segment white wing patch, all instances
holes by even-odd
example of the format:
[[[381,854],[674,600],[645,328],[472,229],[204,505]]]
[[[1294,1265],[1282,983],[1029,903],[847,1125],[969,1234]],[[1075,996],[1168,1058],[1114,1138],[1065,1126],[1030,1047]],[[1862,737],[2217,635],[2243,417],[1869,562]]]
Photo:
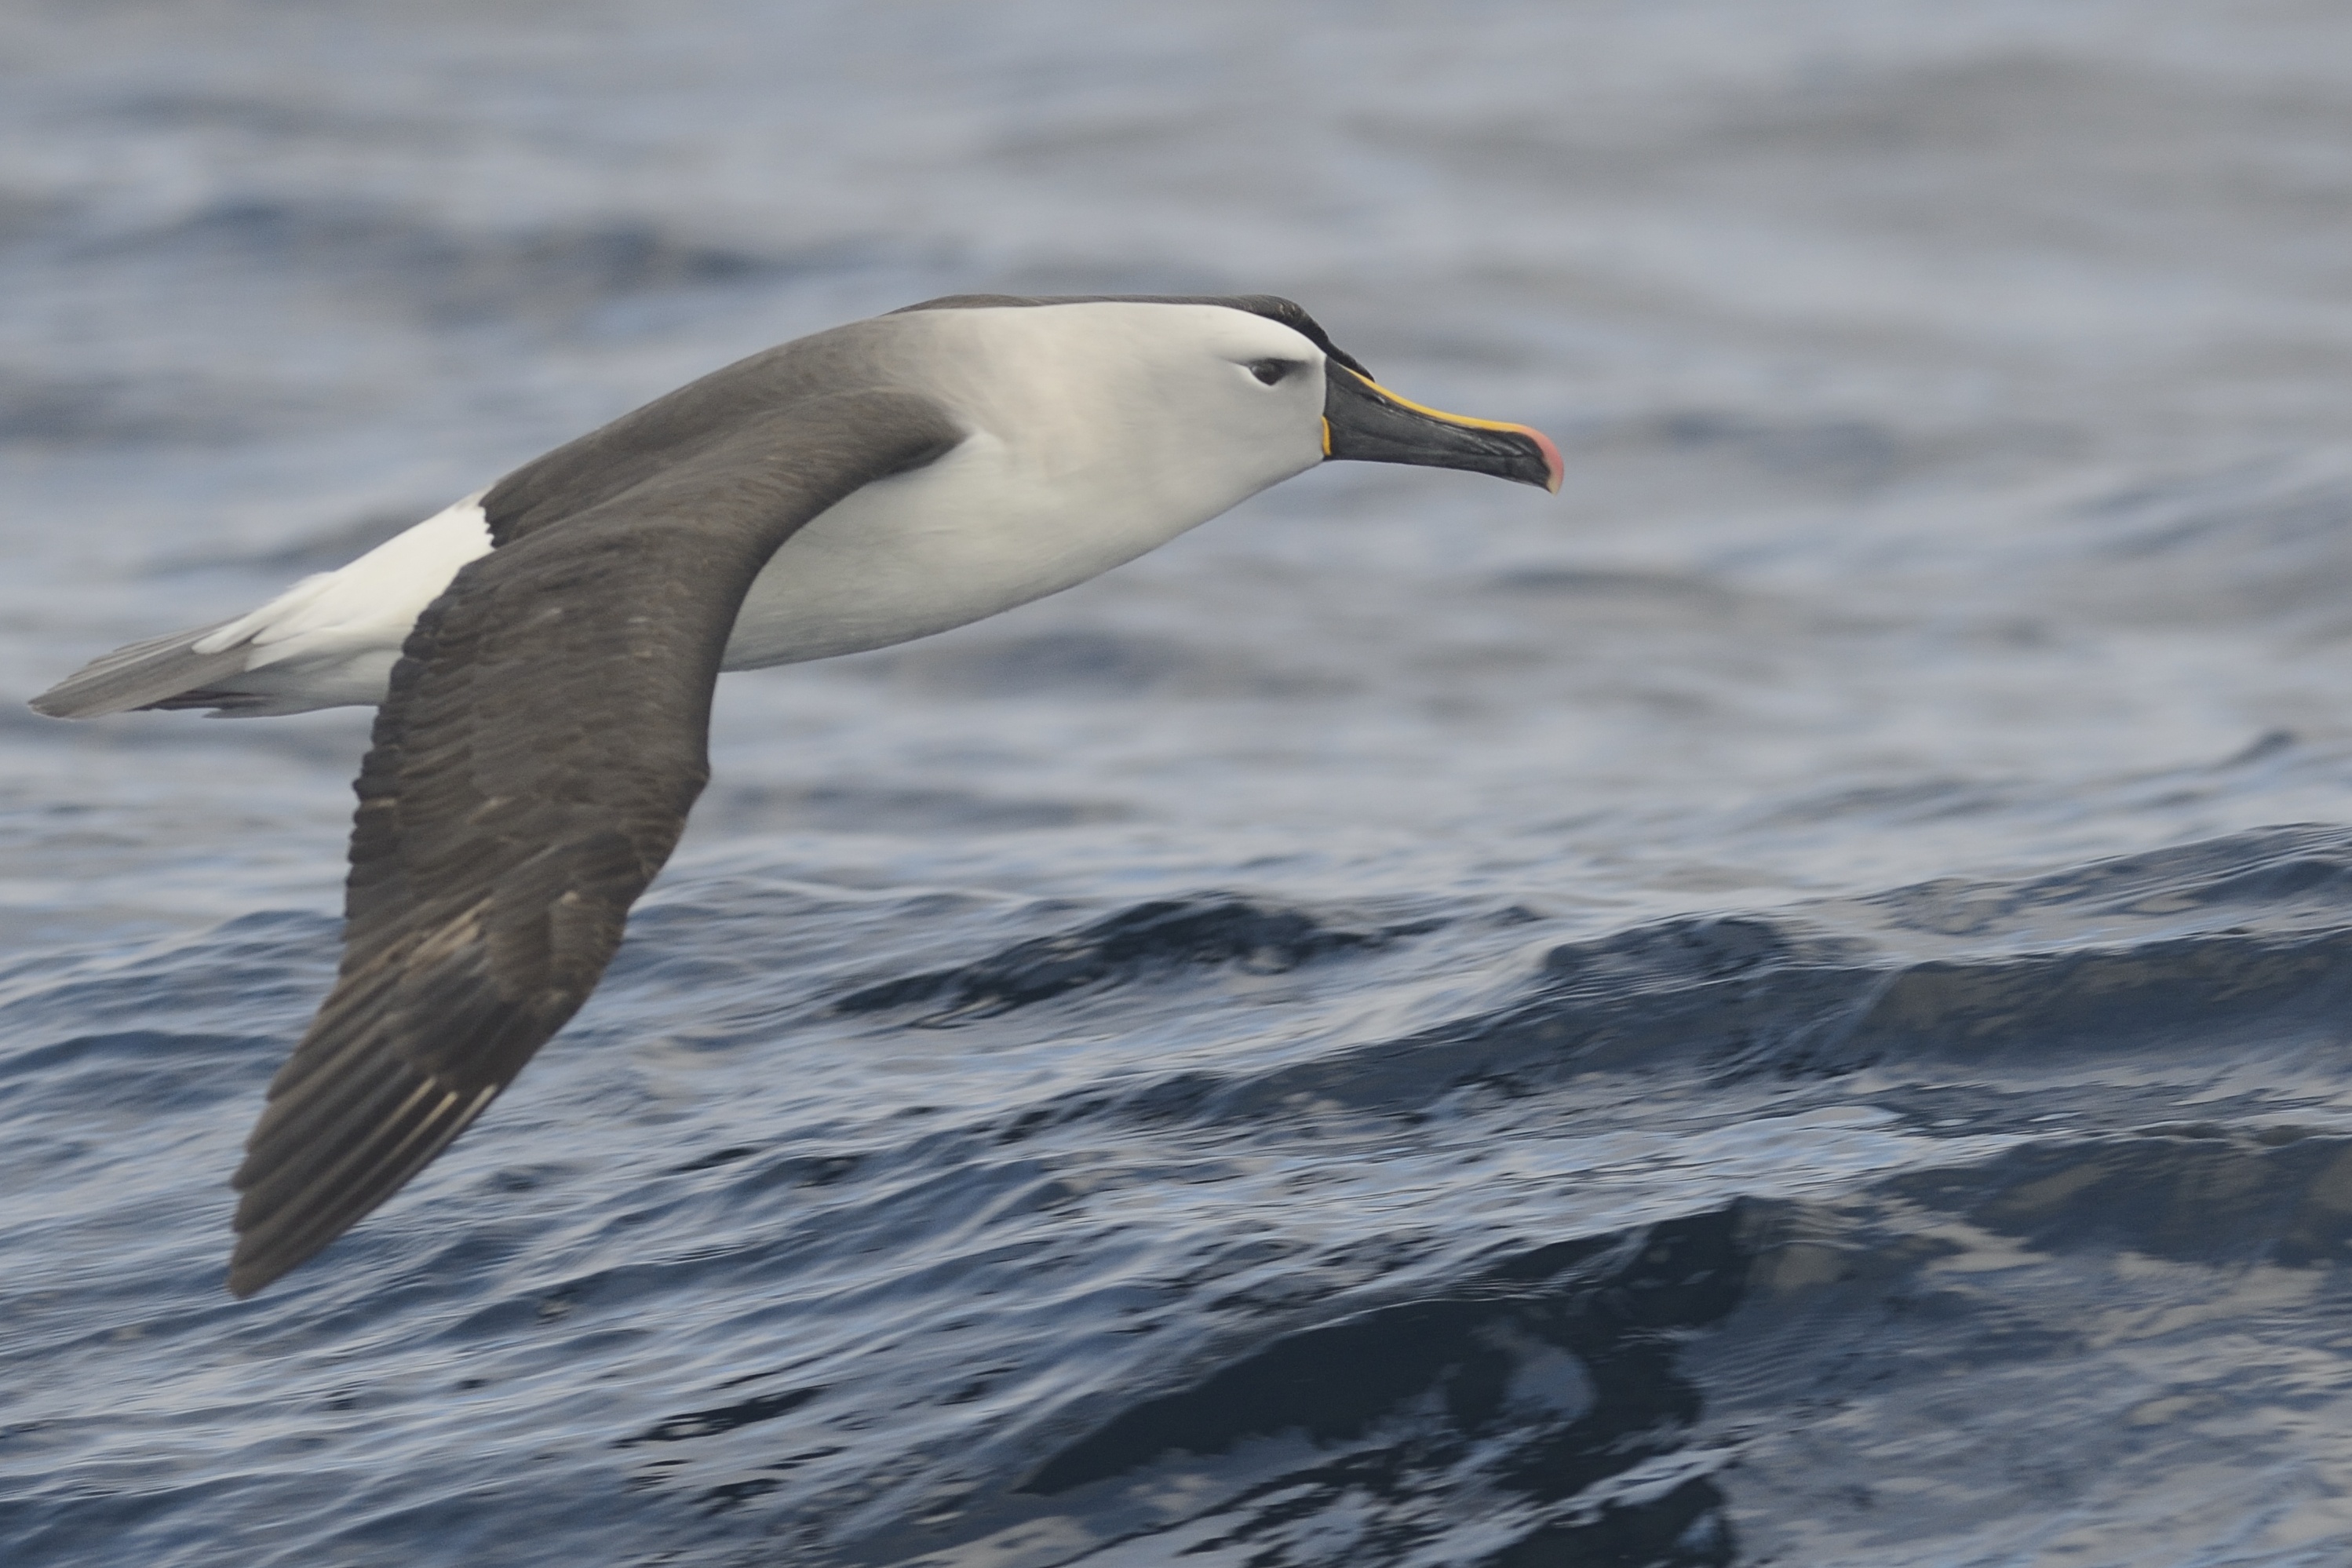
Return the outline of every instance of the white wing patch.
[[[395,656],[419,614],[444,589],[462,566],[489,551],[491,541],[481,500],[479,490],[334,571],[308,577],[257,610],[221,627],[193,646],[198,653],[215,653],[248,642],[256,651],[246,666],[249,671],[289,661],[311,662],[389,647]]]
[[[323,707],[381,702],[394,665],[416,618],[466,563],[489,552],[492,542],[480,500],[486,490],[476,492],[335,571],[307,577],[255,611],[218,627],[191,646],[195,653],[212,656],[242,647],[251,649],[240,675],[217,683],[220,689],[249,695],[257,700],[234,709],[240,715],[280,714]]]

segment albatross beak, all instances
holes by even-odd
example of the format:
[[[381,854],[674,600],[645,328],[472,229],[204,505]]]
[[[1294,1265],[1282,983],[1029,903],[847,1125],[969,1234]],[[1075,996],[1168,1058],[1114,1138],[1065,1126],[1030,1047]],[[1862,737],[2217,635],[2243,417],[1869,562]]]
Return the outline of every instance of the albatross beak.
[[[1559,449],[1549,438],[1529,426],[1474,418],[1443,412],[1412,402],[1337,363],[1327,361],[1323,447],[1326,458],[1456,468],[1485,473],[1559,491],[1564,468]]]

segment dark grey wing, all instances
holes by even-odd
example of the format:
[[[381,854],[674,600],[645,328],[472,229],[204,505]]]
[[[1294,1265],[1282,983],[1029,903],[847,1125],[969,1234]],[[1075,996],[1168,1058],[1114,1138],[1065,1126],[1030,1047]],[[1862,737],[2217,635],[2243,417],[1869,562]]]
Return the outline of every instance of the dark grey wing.
[[[913,394],[872,391],[802,401],[574,515],[509,529],[426,610],[406,644],[358,782],[343,961],[335,987],[275,1081],[234,1184],[242,1194],[228,1288],[247,1296],[313,1255],[412,1178],[465,1129],[590,994],[620,942],[626,911],[670,854],[707,777],[707,716],[723,648],[751,580],[792,531],[865,483],[932,461],[962,437],[938,405]]]

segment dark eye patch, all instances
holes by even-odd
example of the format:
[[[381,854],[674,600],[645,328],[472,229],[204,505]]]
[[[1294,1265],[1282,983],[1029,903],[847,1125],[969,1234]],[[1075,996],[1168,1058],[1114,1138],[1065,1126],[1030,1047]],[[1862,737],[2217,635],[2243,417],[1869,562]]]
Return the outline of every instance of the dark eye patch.
[[[1266,358],[1251,363],[1247,367],[1252,374],[1263,384],[1270,386],[1277,384],[1294,372],[1304,367],[1304,362],[1276,358]]]

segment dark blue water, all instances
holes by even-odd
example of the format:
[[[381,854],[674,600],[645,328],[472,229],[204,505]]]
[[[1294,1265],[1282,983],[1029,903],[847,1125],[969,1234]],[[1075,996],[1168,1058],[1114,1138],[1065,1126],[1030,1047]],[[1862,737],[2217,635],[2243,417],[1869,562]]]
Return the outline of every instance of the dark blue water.
[[[1096,584],[929,643],[722,684],[712,788],[599,994],[484,1121],[412,1188],[301,1271],[246,1304],[222,1291],[231,1171],[265,1084],[330,980],[360,712],[234,724],[149,714],[76,727],[0,710],[0,1561],[33,1564],[1543,1565],[2340,1564],[2352,1551],[2352,13],[2305,3],[1231,4],[349,5],[23,5],[0,15],[0,689],[26,696],[113,644],[242,610],[599,420],[765,343],[945,291],[1275,290],[1415,397],[1552,430],[1570,462],[1564,495],[1369,466],[1310,474]]]

